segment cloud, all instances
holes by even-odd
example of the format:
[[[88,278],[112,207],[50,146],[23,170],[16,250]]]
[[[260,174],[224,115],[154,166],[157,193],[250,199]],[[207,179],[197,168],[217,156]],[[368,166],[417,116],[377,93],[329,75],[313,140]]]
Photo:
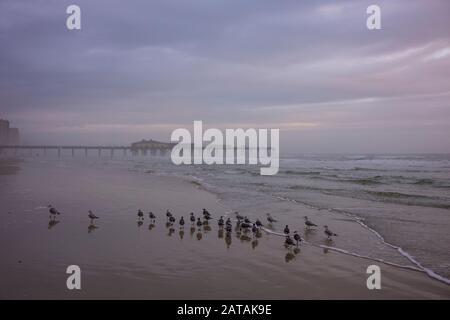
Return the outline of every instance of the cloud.
[[[450,56],[450,47],[446,47],[436,51],[424,58],[424,61],[436,60],[445,58],[449,56]]]
[[[25,1],[3,0],[0,4],[0,82],[1,118],[8,118],[20,127],[30,142],[58,141],[90,141],[94,143],[113,143],[119,139],[122,143],[153,136],[168,140],[171,125],[190,126],[195,119],[220,127],[250,123],[255,126],[274,125],[286,129],[286,139],[292,139],[299,147],[314,149],[320,144],[324,152],[335,147],[335,142],[327,144],[320,139],[331,130],[344,130],[343,126],[357,130],[361,134],[339,141],[343,148],[363,144],[355,142],[365,131],[385,133],[391,129],[394,135],[399,129],[412,130],[419,126],[425,140],[438,151],[450,151],[450,143],[436,140],[436,131],[442,132],[442,122],[447,121],[450,109],[447,105],[450,73],[448,1],[434,1],[429,3],[380,1],[383,29],[378,31],[368,31],[365,23],[368,1],[343,1],[332,5],[329,1],[263,0],[256,3],[238,0],[162,0],[156,1],[78,0],[82,13],[82,31],[70,32],[65,27],[65,8],[72,2],[59,0]],[[417,110],[433,110],[426,115],[427,123],[437,123],[439,127],[420,125],[424,115]],[[296,132],[304,134],[305,130],[312,133],[307,142],[295,139]],[[380,140],[375,149],[383,151],[384,140]],[[89,139],[91,132],[103,132]]]

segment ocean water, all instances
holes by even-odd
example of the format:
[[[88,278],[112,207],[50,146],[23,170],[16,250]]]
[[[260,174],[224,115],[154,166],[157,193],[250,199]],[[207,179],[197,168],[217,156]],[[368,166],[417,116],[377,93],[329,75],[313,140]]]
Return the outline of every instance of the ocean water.
[[[281,232],[285,224],[289,224],[291,230],[298,230],[307,241],[318,246],[330,246],[342,252],[424,271],[434,278],[449,284],[450,274],[450,155],[430,155],[293,155],[280,158],[280,172],[274,176],[260,176],[258,166],[244,165],[173,165],[168,156],[105,157],[99,158],[93,155],[86,158],[82,156],[71,157],[66,154],[61,160],[49,155],[26,159],[30,162],[50,163],[55,161],[108,170],[123,170],[137,172],[143,175],[168,175],[181,177],[204,189],[216,194],[222,203],[230,212],[239,211],[253,219],[258,218],[265,222],[265,213],[269,212],[280,221],[273,233]],[[339,235],[331,245],[325,241],[322,231],[324,223]],[[320,226],[316,232],[304,231],[303,219],[306,215]]]

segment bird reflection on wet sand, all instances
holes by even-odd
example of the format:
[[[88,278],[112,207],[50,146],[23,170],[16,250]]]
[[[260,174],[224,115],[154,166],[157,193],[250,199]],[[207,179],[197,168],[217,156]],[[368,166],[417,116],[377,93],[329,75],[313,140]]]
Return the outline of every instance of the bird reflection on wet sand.
[[[285,245],[288,251],[286,254],[285,258],[285,262],[288,263],[297,257],[295,256],[300,253],[300,248],[298,247],[294,247],[294,248],[290,245]]]
[[[90,223],[88,227],[88,233],[90,233],[99,228],[99,227],[94,224],[95,223]]]
[[[52,218],[50,218],[48,225],[48,229],[50,229],[57,225],[60,221],[58,220],[56,220]]]
[[[305,227],[304,233],[304,237],[305,239],[309,239],[311,237],[309,236],[315,235],[316,231],[316,229],[306,228]]]
[[[227,232],[225,239],[225,242],[227,246],[227,249],[229,249],[231,245],[232,241],[231,233]]]
[[[248,242],[252,240],[253,239],[246,234],[242,234],[240,238],[241,242]]]
[[[285,257],[286,264],[287,263],[289,263],[291,261],[295,258],[295,254],[291,252],[288,252]]]
[[[254,224],[247,217],[243,217],[237,221],[234,227],[230,218],[225,222],[223,217],[221,216],[217,223],[218,224],[217,237],[224,240],[228,250],[231,247],[233,235],[242,243],[250,243],[254,251],[259,244],[258,239],[263,237],[264,226],[258,218]],[[200,217],[196,218],[192,212],[189,220],[191,224],[189,232],[192,239],[195,236],[198,241],[202,240],[203,236],[207,236],[208,232],[213,230],[208,220],[213,219],[209,214],[204,214],[203,222]],[[283,244],[287,251],[284,257],[285,262],[290,262],[296,258],[296,255],[300,253],[299,245],[302,240],[298,231],[294,232],[291,239],[290,231],[287,226],[284,230],[285,234]],[[180,242],[184,239],[185,233],[184,229],[185,223],[183,216],[178,221],[178,227],[175,228],[176,218],[168,209],[167,214],[167,221],[165,224],[167,231],[167,236],[171,237],[177,229]],[[48,224],[49,229],[53,228],[60,221],[55,219],[59,212],[50,206],[51,213],[50,220]],[[93,233],[98,227],[93,223],[98,217],[94,215],[89,209],[89,217],[91,221],[88,227],[88,233]],[[156,217],[151,211],[149,214],[150,222],[147,229],[151,230],[156,227]],[[139,211],[137,225],[140,228],[143,224],[145,219],[141,211]],[[331,235],[335,235],[326,228],[325,233],[328,237],[323,241],[328,245],[331,241]],[[271,229],[273,223],[278,222],[268,214],[268,228]],[[305,238],[309,236],[315,229],[309,228],[305,228]],[[323,252],[328,254],[328,249],[324,247]]]

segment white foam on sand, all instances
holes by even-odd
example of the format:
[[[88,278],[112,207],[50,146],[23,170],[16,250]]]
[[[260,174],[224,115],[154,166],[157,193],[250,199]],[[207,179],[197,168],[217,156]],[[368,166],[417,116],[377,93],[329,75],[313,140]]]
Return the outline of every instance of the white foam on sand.
[[[376,231],[372,229],[366,225],[358,218],[354,217],[358,223],[372,232],[379,238],[382,243],[390,247],[395,249],[402,255],[412,262],[416,266],[403,265],[384,260],[379,258],[371,257],[363,255],[340,248],[323,245],[318,245],[305,241],[302,237],[302,243],[306,245],[327,249],[340,253],[360,258],[366,259],[383,263],[389,265],[397,267],[426,273],[429,277],[447,284],[450,284],[450,279],[448,279],[421,265],[415,258],[405,251],[400,247],[396,246],[385,241],[383,237]],[[263,227],[261,229],[270,234],[283,237],[286,237],[286,235]]]
[[[371,228],[363,222],[361,218],[348,213],[344,211],[330,209],[330,211],[336,211],[340,213],[344,214],[352,218],[356,222],[366,229],[373,233],[383,244],[396,250],[403,256],[411,262],[417,267],[416,270],[424,272],[430,277],[437,280],[450,285],[450,279],[444,277],[436,273],[432,270],[425,267],[410,254],[403,249],[399,246],[394,245],[386,241],[385,241],[384,237],[375,230]],[[383,259],[377,259],[382,262],[400,267],[407,267],[405,266],[397,265],[397,264],[382,260]]]

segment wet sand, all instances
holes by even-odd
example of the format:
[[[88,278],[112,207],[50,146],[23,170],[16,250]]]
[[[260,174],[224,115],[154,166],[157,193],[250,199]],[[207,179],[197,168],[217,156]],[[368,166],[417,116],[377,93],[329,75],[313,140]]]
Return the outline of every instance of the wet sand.
[[[450,286],[432,279],[422,272],[404,269],[307,245],[301,245],[298,251],[283,247],[283,238],[263,232],[260,238],[233,233],[230,244],[226,243],[224,234],[220,233],[215,219],[210,224],[210,229],[194,227],[188,222],[182,231],[176,223],[172,229],[166,226],[165,210],[169,208],[178,219],[182,215],[186,220],[192,210],[198,217],[202,208],[207,208],[215,218],[232,214],[222,206],[215,195],[201,189],[195,184],[177,178],[118,171],[112,168],[102,170],[68,165],[61,162],[56,165],[19,163],[20,170],[0,169],[0,249],[2,256],[0,263],[0,299],[92,299],[332,299],[450,299]],[[82,271],[82,289],[70,291],[66,288],[66,267],[73,264],[79,265]],[[366,286],[366,267],[372,264],[380,265],[382,274],[382,290],[368,290]],[[63,213],[50,223],[47,204],[52,204]],[[93,228],[86,214],[90,208],[100,217]],[[152,227],[147,214],[151,209],[157,216],[156,223]],[[139,223],[136,213],[138,209],[144,209],[145,215],[143,223]],[[281,222],[272,227],[278,231],[283,229],[282,216],[275,214]],[[317,230],[311,237],[320,237],[323,230]],[[303,226],[300,222],[296,227],[303,234]]]

